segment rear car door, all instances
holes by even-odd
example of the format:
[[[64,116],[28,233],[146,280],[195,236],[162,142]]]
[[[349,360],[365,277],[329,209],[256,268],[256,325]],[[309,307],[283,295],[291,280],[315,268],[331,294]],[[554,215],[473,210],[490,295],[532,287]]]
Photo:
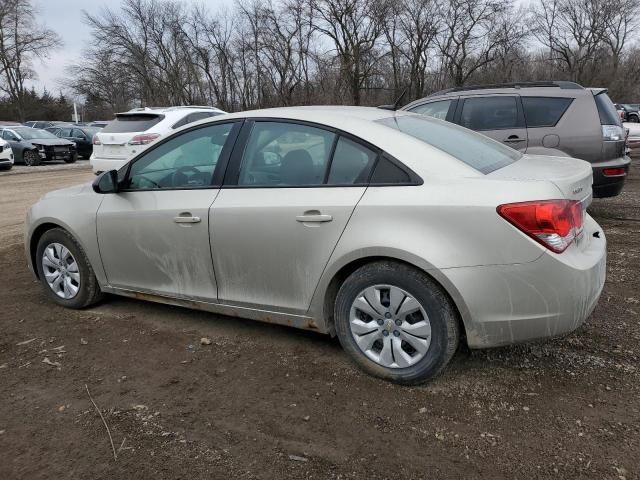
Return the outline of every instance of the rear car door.
[[[454,121],[464,127],[474,130],[522,152],[526,151],[528,140],[524,117],[519,95],[484,95],[478,96],[461,97],[458,103]]]
[[[88,157],[92,150],[92,139],[87,136],[82,130],[74,127],[71,131],[71,136],[69,140],[75,142],[78,152],[81,156]]]
[[[366,189],[370,173],[379,152],[357,140],[320,126],[282,120],[256,120],[245,123],[225,179],[225,183],[210,212],[211,243],[221,303],[265,309],[272,307],[285,312],[302,314],[307,311],[316,285],[353,211]]]
[[[110,287],[139,291],[180,298],[215,301],[217,294],[217,285],[213,268],[209,238],[209,209],[218,194],[223,172],[240,125],[237,121],[203,126],[189,130],[156,145],[138,157],[122,170],[121,192],[106,195],[97,213],[97,231],[101,258]]]

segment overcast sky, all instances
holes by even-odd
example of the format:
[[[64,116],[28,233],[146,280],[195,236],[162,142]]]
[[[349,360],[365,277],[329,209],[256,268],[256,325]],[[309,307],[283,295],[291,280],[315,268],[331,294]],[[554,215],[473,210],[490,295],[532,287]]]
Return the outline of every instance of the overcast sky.
[[[91,14],[99,13],[104,7],[117,8],[121,0],[34,0],[34,5],[37,10],[38,23],[42,23],[59,34],[64,43],[63,47],[52,53],[49,58],[42,62],[37,61],[34,67],[39,79],[32,83],[40,92],[46,85],[46,89],[56,94],[60,88],[58,80],[63,78],[65,74],[65,66],[75,61],[80,57],[83,47],[90,39],[90,31],[83,21],[83,9]],[[206,0],[206,5],[213,10],[220,5],[229,5],[232,0]],[[181,1],[193,3],[200,0],[181,0]]]

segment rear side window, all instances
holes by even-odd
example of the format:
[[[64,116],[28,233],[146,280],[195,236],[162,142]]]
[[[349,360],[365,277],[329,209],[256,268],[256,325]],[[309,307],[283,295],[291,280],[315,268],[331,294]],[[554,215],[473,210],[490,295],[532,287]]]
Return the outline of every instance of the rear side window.
[[[521,153],[483,135],[471,131],[451,123],[441,121],[424,116],[416,115],[397,115],[393,117],[376,120],[376,122],[395,129],[433,146],[458,159],[473,168],[485,174],[489,173],[513,163],[522,157]]]
[[[344,137],[340,137],[338,141],[332,161],[327,184],[333,185],[356,184],[362,184],[367,183],[371,169],[378,154],[363,146]]]
[[[601,125],[616,125],[620,126],[621,124],[618,114],[613,103],[607,94],[604,92],[594,96],[594,98],[597,108]]]
[[[543,127],[551,127],[555,126],[564,114],[571,103],[574,100],[570,98],[532,97],[522,97],[523,106],[526,123],[528,128]]]
[[[105,133],[123,133],[144,132],[160,122],[164,117],[163,115],[151,114],[123,114],[117,115],[116,119],[111,122],[101,131]]]
[[[464,102],[460,119],[460,124],[465,127],[476,131],[506,129],[519,127],[518,112],[516,97],[499,96],[493,97],[467,98]]]
[[[440,119],[445,120],[452,102],[450,98],[449,100],[444,100],[432,102],[418,106],[414,108],[410,109],[410,111]]]

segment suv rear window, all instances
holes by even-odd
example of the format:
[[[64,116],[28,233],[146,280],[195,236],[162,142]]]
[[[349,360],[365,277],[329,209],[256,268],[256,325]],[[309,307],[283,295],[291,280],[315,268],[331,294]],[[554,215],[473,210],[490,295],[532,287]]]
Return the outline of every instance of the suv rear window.
[[[397,115],[397,116],[376,120],[376,122],[400,131],[437,148],[454,157],[484,174],[490,173],[513,163],[522,157],[521,153],[485,136],[454,124],[419,115]]]
[[[104,133],[120,133],[143,132],[160,122],[164,117],[163,115],[151,114],[118,114],[115,120],[111,121],[102,131]]]
[[[526,123],[528,128],[543,127],[554,127],[560,119],[562,117],[573,100],[572,98],[544,97],[522,97],[522,100]]]
[[[620,120],[614,105],[608,95],[604,92],[594,95],[594,99],[597,107],[601,125],[616,125],[621,126]]]

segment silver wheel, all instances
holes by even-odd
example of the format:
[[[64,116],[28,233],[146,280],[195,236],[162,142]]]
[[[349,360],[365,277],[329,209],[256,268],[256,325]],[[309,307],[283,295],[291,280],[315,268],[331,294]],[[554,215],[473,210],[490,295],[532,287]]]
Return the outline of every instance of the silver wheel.
[[[349,323],[352,335],[361,351],[369,358],[382,366],[390,368],[406,368],[420,361],[428,351],[431,340],[431,324],[424,308],[417,300],[404,290],[391,285],[374,285],[359,293],[351,306]]]
[[[69,250],[63,245],[59,243],[51,243],[45,247],[42,258],[42,268],[47,284],[57,296],[66,300],[74,298],[78,293],[80,286],[80,275],[77,262]]]

